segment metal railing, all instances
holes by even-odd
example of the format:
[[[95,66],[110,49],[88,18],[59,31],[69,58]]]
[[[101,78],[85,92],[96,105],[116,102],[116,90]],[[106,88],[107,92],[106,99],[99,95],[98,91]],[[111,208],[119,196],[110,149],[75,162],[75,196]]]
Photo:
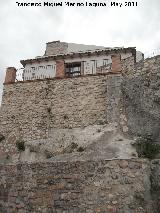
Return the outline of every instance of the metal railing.
[[[53,77],[53,73],[49,72],[45,71],[47,72],[44,72],[40,70],[26,70],[23,68],[19,68],[21,69],[17,69],[16,76],[16,81],[24,81],[31,80],[42,79],[51,78]]]
[[[17,68],[16,75],[16,81],[23,81],[23,76],[24,68],[19,68],[18,70]]]

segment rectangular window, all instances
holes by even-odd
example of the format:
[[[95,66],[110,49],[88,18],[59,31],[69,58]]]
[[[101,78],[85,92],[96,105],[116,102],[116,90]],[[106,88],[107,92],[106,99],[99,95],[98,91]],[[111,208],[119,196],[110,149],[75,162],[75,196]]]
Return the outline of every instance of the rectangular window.
[[[103,59],[103,66],[107,66],[109,63],[109,59]]]
[[[72,62],[74,63],[69,63],[65,64],[65,72],[66,76],[70,77],[77,76],[81,75],[81,62]]]

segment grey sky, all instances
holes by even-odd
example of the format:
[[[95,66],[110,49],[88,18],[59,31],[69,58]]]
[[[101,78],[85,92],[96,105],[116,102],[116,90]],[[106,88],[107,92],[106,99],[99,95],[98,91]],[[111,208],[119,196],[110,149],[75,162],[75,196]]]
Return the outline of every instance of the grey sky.
[[[150,52],[151,50],[160,48],[160,0],[137,0],[138,4],[138,7],[128,7],[116,8],[110,7],[110,0],[94,0],[87,0],[89,2],[106,2],[109,6],[102,8],[93,8],[89,7],[83,8],[69,8],[65,7],[61,8],[48,8],[40,7],[34,8],[28,7],[18,7],[16,3],[17,0],[5,0],[1,2],[0,9],[0,90],[0,96],[1,96],[6,67],[10,66],[14,66],[19,69],[21,66],[19,62],[22,59],[32,58],[38,55],[43,55],[45,50],[45,43],[49,41],[58,40],[76,43],[91,44],[108,47],[113,46],[136,46],[138,50],[145,52]],[[22,0],[21,2],[44,2],[41,0],[36,1],[30,0]],[[80,2],[84,2],[85,0],[80,0]],[[119,0],[116,2],[125,2]]]

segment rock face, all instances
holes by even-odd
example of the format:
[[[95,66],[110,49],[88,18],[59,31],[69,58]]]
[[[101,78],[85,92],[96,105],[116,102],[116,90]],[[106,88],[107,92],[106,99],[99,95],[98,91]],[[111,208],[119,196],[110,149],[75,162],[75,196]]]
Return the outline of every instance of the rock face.
[[[160,57],[155,58],[146,60],[144,66],[140,73],[138,73],[130,78],[125,78],[122,85],[122,94],[123,98],[122,100],[124,109],[124,113],[126,117],[127,121],[127,125],[130,131],[134,135],[138,135],[138,134],[142,135],[148,133],[153,135],[155,141],[160,142],[160,127],[159,123],[160,117],[160,70],[159,66],[160,64]]]
[[[45,160],[46,158],[52,161],[72,161],[97,160],[102,159],[125,158],[132,158],[137,156],[136,152],[131,143],[134,141],[125,137],[119,133],[116,124],[108,124],[104,125],[95,125],[89,126],[85,128],[61,129],[52,129],[49,135],[48,139],[36,140],[30,142],[26,142],[25,145],[26,147],[25,152],[21,152],[20,156],[20,160],[29,162],[34,161]]]

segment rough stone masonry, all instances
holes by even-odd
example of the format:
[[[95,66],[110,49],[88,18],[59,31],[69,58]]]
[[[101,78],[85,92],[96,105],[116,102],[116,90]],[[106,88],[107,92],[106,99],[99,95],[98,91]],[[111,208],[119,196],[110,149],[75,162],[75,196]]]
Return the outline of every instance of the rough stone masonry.
[[[117,122],[119,110],[118,107],[120,96],[121,74],[117,74],[115,75],[102,75],[54,80],[54,79],[49,80],[25,82],[19,82],[12,84],[5,84],[0,115],[0,123],[1,133],[6,137],[6,142],[0,144],[1,150],[4,149],[7,154],[11,153],[11,157],[15,159],[18,154],[17,149],[15,145],[18,140],[25,141],[25,142],[34,140],[47,139],[52,129],[65,129],[84,128],[90,125],[100,125],[110,122]]]
[[[131,160],[92,161],[88,162],[86,161],[69,163],[69,162],[52,162],[25,164],[20,164],[0,165],[0,212],[3,213],[19,212],[26,213],[30,212],[41,213],[99,213],[150,213],[152,212],[151,205],[152,201],[150,192],[151,186],[149,175],[150,171],[150,165],[147,160],[137,159],[129,159]]]
[[[128,144],[123,142],[127,141],[130,143],[137,134],[142,134],[146,132],[153,133],[155,141],[159,144],[159,117],[160,113],[159,102],[159,72],[160,56],[142,62],[133,67],[132,60],[129,67],[126,60],[124,63],[122,73],[117,74],[97,75],[63,79],[51,79],[30,81],[5,84],[0,112],[0,212],[5,213],[26,213],[30,212],[41,213],[115,213],[158,213],[160,204],[159,176],[160,164],[159,160],[150,161],[146,159],[138,159],[132,152],[128,158],[123,156],[118,155],[117,147],[121,147],[126,151]],[[31,153],[38,153],[41,147],[45,143],[50,145],[54,144],[51,154],[47,152],[45,159],[39,159],[35,162],[28,162],[28,158],[22,158],[23,154],[31,156]],[[85,135],[83,144],[78,142],[79,132]],[[94,159],[96,151],[100,157]],[[84,153],[88,156],[90,158],[84,158]],[[67,147],[60,147],[63,143]],[[15,72],[13,68],[12,72],[13,76]],[[85,133],[88,129],[87,138]],[[113,148],[113,144],[118,146]],[[110,155],[110,159],[105,159]],[[25,146],[30,145],[29,149]]]

